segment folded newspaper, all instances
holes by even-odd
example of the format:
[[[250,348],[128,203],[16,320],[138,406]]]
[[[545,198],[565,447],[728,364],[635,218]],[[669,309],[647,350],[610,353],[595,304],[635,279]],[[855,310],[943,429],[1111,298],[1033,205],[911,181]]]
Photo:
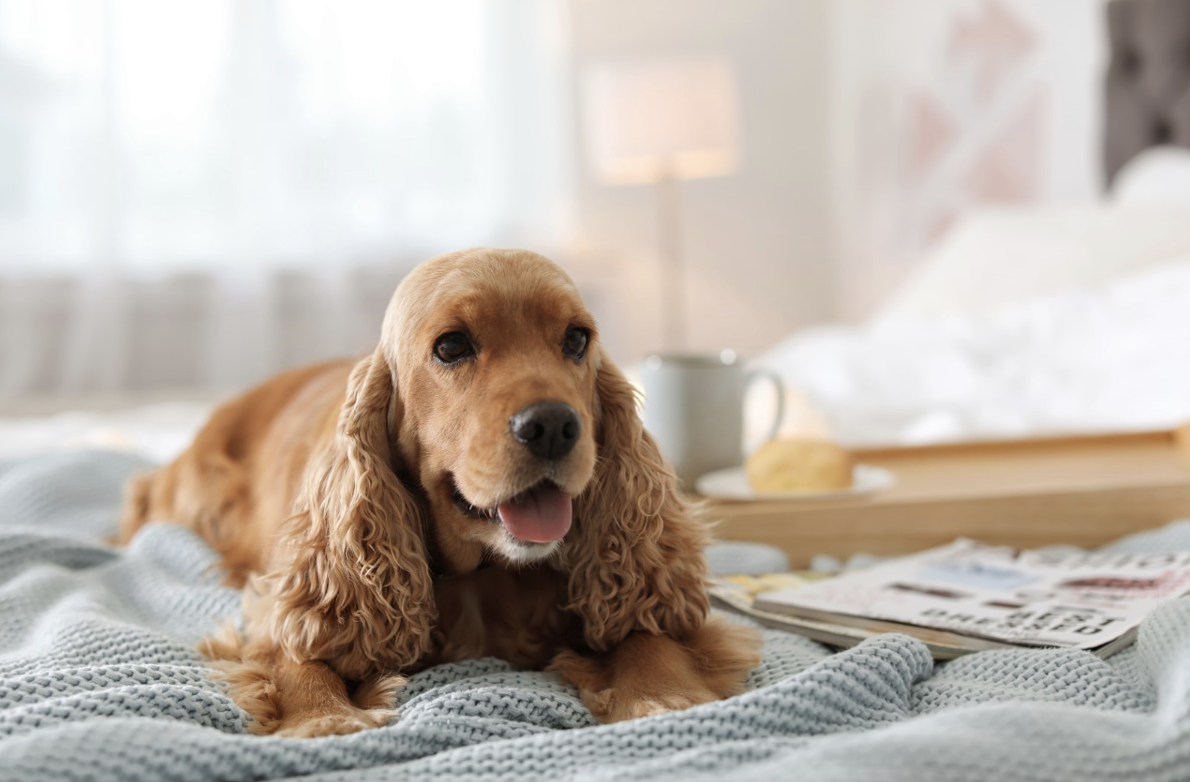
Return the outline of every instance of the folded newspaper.
[[[792,574],[719,578],[712,586],[712,596],[722,605],[739,610],[771,626],[790,630],[827,644],[850,647],[871,636],[889,632],[907,633],[924,641],[937,659],[948,659],[973,651],[1019,647],[1079,647],[1104,658],[1132,643],[1141,620],[1163,601],[1190,594],[1190,552],[1159,554],[1113,554],[1025,551],[960,539],[949,545],[833,577],[811,580]]]

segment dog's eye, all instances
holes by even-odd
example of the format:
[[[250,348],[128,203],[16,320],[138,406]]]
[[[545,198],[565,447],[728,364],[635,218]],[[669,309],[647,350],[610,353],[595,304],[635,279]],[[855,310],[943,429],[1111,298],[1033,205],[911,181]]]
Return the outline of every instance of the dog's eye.
[[[434,347],[434,353],[437,359],[445,364],[453,364],[467,357],[475,354],[475,350],[468,336],[461,332],[451,332],[438,337]]]
[[[585,354],[589,340],[589,334],[588,330],[578,327],[572,327],[566,334],[562,347],[563,352],[567,355],[575,359],[581,359]]]

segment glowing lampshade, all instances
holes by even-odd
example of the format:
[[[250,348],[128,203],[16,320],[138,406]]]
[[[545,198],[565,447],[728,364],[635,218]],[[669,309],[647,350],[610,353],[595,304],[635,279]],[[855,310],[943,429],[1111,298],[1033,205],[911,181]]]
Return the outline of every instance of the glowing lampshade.
[[[607,184],[626,184],[729,175],[738,167],[738,115],[734,73],[731,62],[721,57],[685,57],[675,58],[614,61],[592,65],[585,74],[586,124],[591,168],[595,179]]]

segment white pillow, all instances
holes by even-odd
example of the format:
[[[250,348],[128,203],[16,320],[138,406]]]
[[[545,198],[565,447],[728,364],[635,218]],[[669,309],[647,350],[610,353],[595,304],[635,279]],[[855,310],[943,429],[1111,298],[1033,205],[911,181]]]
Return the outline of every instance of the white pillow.
[[[1134,207],[1190,207],[1190,148],[1162,146],[1147,149],[1133,158],[1120,169],[1111,188],[1111,200],[1118,205]]]
[[[1075,286],[1102,283],[1190,253],[1190,211],[1185,207],[1122,207],[1111,204],[1082,206],[982,207],[964,215],[874,316],[875,321],[884,321],[954,314],[968,315],[1053,293]]]

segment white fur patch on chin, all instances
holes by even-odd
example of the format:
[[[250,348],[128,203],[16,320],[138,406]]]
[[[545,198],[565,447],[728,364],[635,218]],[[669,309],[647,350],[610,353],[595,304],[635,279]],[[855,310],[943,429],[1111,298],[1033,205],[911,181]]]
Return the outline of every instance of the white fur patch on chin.
[[[541,561],[550,557],[556,552],[561,544],[561,540],[544,543],[532,543],[520,541],[510,535],[507,531],[503,530],[501,535],[491,544],[494,551],[512,564],[518,565]]]

